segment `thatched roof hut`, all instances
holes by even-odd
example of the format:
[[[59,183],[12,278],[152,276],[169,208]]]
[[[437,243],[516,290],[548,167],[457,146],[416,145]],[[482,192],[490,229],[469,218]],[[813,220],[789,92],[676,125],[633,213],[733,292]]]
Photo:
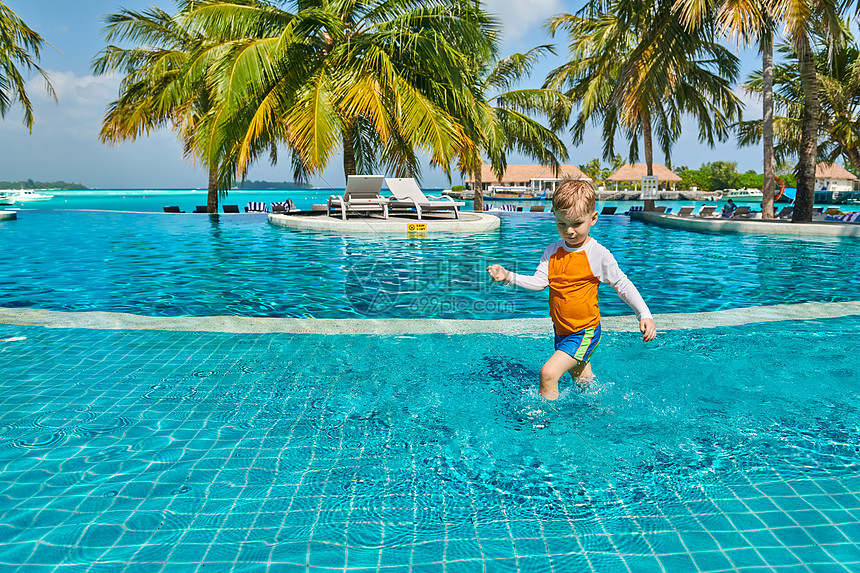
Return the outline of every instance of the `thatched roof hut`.
[[[852,194],[854,189],[854,185],[858,178],[843,167],[835,163],[820,162],[816,165],[815,174],[815,186],[816,200],[825,202],[834,201],[840,196],[847,193]]]
[[[641,184],[642,177],[647,176],[647,165],[643,163],[627,164],[622,166],[606,179],[606,183],[614,182],[617,190],[618,182],[632,183],[634,190]],[[662,164],[652,163],[653,173],[658,179],[659,184],[672,183],[673,191],[675,183],[682,181],[682,178],[670,170]]]
[[[647,176],[647,165],[643,163],[625,164],[607,178],[607,181],[630,182],[641,182],[642,177]],[[657,177],[659,182],[679,182],[683,179],[662,164],[653,163],[653,174]]]

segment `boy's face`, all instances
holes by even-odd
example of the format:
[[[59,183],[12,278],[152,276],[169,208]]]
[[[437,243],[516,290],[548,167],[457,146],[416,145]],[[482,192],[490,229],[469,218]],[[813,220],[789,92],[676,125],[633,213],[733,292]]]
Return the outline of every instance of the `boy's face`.
[[[556,224],[559,235],[565,242],[568,247],[575,248],[581,247],[588,240],[590,229],[598,220],[598,214],[596,210],[589,213],[582,213],[571,210],[566,211],[555,211]]]

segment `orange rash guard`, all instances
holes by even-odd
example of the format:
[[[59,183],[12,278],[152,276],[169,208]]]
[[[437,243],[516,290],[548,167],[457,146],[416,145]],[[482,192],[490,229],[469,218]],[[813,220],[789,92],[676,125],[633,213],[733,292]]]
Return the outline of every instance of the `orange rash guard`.
[[[601,282],[611,285],[618,294],[634,311],[639,320],[653,317],[635,286],[620,269],[611,252],[590,237],[582,247],[572,249],[562,240],[556,241],[546,248],[534,275],[530,276],[511,273],[509,284],[537,292],[550,286],[549,304],[551,317],[557,335],[568,335],[597,325],[601,319],[598,301],[598,287]]]

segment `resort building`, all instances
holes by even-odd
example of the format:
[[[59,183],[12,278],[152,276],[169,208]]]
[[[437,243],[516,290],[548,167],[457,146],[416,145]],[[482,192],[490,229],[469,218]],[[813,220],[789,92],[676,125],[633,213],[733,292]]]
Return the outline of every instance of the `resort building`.
[[[647,176],[647,165],[643,163],[626,164],[621,167],[606,179],[606,183],[613,183],[617,191],[619,183],[623,183],[627,187],[632,187],[634,191],[638,189],[641,184],[642,177]],[[657,163],[653,163],[653,173],[658,179],[658,183],[662,186],[671,183],[671,188],[674,192],[675,187],[675,183],[680,182],[682,178],[663,165]]]
[[[575,165],[560,165],[557,175],[551,166],[541,165],[508,165],[500,182],[490,165],[482,165],[481,177],[482,181],[482,191],[487,191],[493,187],[520,187],[536,189],[541,191],[554,192],[557,184],[567,178],[592,180]],[[465,182],[467,188],[472,190],[475,182],[474,178],[470,175]]]
[[[857,177],[838,164],[832,163],[821,162],[816,165],[815,178],[815,201],[826,203],[840,203],[859,194],[854,189],[854,187]]]

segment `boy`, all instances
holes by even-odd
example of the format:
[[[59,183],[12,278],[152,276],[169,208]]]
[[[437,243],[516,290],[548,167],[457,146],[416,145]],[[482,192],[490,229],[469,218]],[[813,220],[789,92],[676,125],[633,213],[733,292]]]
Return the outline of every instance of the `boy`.
[[[585,382],[593,377],[590,365],[591,354],[598,345],[601,331],[598,301],[598,284],[604,282],[614,287],[620,296],[636,313],[644,341],[652,341],[656,336],[656,329],[651,313],[635,286],[619,268],[611,253],[589,236],[590,228],[599,220],[595,207],[595,191],[587,181],[568,179],[561,183],[555,192],[552,202],[558,232],[561,238],[546,248],[534,275],[528,276],[516,274],[499,265],[489,265],[487,269],[493,280],[535,291],[550,287],[549,305],[555,333],[555,352],[540,370],[540,395],[549,400],[558,399],[558,380],[568,371],[576,382]]]

